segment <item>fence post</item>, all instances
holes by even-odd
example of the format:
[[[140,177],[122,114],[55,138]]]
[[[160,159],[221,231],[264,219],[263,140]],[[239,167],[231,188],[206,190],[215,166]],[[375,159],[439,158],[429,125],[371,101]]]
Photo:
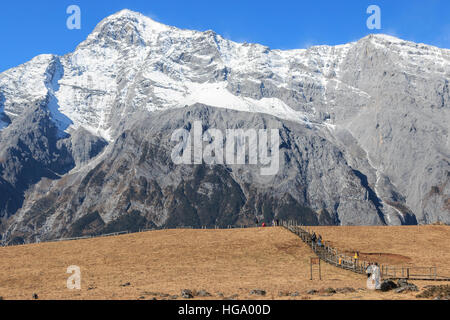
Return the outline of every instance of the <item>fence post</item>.
[[[319,257],[319,280],[322,280],[321,275],[321,260]]]

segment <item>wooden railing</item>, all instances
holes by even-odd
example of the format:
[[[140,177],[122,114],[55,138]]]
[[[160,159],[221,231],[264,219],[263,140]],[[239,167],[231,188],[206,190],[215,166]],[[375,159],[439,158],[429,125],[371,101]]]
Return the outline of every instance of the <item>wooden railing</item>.
[[[141,229],[138,231],[123,231],[105,234],[96,234],[84,236],[76,237],[65,238],[40,240],[39,239],[31,240],[26,240],[19,243],[9,244],[5,242],[0,242],[0,247],[7,247],[20,246],[32,244],[43,243],[59,242],[70,241],[82,240],[96,238],[116,236],[120,235],[146,232],[151,231],[170,230],[166,227],[158,227],[160,228]],[[254,228],[259,226],[257,225],[236,225],[220,226],[217,225],[213,226],[203,226],[199,227],[187,226],[178,226],[171,229],[185,229],[208,230],[231,229],[239,229]]]
[[[298,224],[292,221],[283,221],[281,225],[301,238],[303,242],[307,244],[320,259],[336,267],[354,272],[360,274],[366,274],[366,270],[369,265],[367,261],[348,256],[337,249],[325,244],[320,245],[315,241],[312,240],[312,233],[307,231],[305,227]],[[381,275],[383,279],[401,279],[420,280],[443,281],[450,281],[450,278],[438,275],[437,272],[437,267],[418,267],[410,266],[404,267],[381,265],[380,266]]]

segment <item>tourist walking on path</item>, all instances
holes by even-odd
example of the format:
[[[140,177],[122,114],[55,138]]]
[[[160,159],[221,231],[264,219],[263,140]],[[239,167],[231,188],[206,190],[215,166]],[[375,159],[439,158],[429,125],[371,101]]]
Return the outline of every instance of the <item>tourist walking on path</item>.
[[[359,258],[359,253],[360,252],[356,251],[354,257],[354,261],[355,265],[357,265]]]

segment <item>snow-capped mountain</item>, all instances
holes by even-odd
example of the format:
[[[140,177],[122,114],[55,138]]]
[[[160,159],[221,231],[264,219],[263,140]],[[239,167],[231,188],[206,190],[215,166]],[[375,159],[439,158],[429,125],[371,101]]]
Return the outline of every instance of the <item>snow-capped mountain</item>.
[[[278,178],[268,184],[260,183],[252,174],[234,171],[226,178],[239,199],[235,213],[222,209],[230,224],[243,223],[252,215],[262,216],[261,207],[264,202],[273,217],[282,215],[281,208],[288,203],[294,217],[311,211],[311,222],[328,224],[385,224],[450,222],[450,145],[448,131],[450,120],[450,50],[410,42],[384,35],[370,35],[356,42],[334,47],[320,46],[299,50],[272,50],[262,45],[232,42],[211,31],[201,32],[166,26],[136,12],[124,10],[101,21],[92,33],[71,53],[64,56],[42,55],[22,65],[0,74],[0,175],[0,189],[5,190],[0,207],[5,238],[28,236],[55,236],[71,232],[68,228],[82,218],[94,213],[98,225],[107,225],[133,212],[149,223],[160,225],[177,223],[167,202],[183,183],[179,178],[164,178],[155,172],[170,173],[155,167],[144,169],[134,160],[145,144],[166,141],[171,132],[197,117],[207,126],[223,126],[223,118],[230,127],[267,127],[267,122],[284,130],[282,147],[285,165]],[[113,159],[122,163],[124,172],[133,169],[132,178],[99,190],[100,194],[78,207],[68,197],[58,198],[67,190],[84,199],[79,189],[84,179]],[[143,177],[158,190],[159,205],[155,207],[145,205],[147,198],[128,200],[120,199],[134,188],[130,186]],[[26,164],[37,159],[40,166],[57,174],[58,178],[45,173],[24,181]],[[47,205],[50,215],[31,214],[34,205],[50,195],[62,206]],[[118,151],[126,140],[128,148],[138,142],[126,161]],[[40,158],[45,150],[35,151],[37,142],[46,140],[43,146],[54,149],[53,153]],[[188,211],[198,217],[200,210],[196,202]],[[27,220],[42,222],[40,227],[24,225]],[[104,181],[113,169],[105,167],[102,174]],[[28,144],[20,140],[23,134],[29,137]],[[15,154],[18,149],[27,156],[20,158]],[[40,128],[29,122],[33,115]],[[193,223],[209,224],[197,217]],[[161,166],[172,167],[161,159]],[[113,179],[120,180],[120,170]],[[133,142],[126,133],[136,136]],[[198,202],[214,201],[209,197]],[[28,127],[34,134],[22,131]],[[148,154],[140,155],[143,162]],[[204,189],[195,184],[194,190]]]
[[[73,53],[63,57],[47,55],[40,56],[17,69],[9,70],[2,75],[1,84],[7,98],[4,111],[12,116],[18,111],[16,105],[24,103],[13,98],[21,90],[24,94],[22,99],[45,100],[48,94],[55,97],[61,113],[71,119],[73,127],[82,126],[109,138],[113,109],[122,111],[139,109],[153,111],[160,109],[162,103],[165,109],[200,103],[243,111],[267,113],[285,119],[307,120],[308,113],[302,111],[312,111],[307,105],[309,101],[302,97],[305,101],[293,103],[286,97],[277,97],[273,94],[265,94],[266,90],[286,91],[295,89],[296,85],[308,82],[320,84],[323,92],[329,78],[337,76],[338,64],[350,45],[338,47],[318,47],[311,51],[303,50],[281,51],[254,44],[240,44],[225,39],[211,31],[205,32],[182,30],[162,25],[140,14],[124,10],[101,22],[89,37]],[[241,92],[239,87],[250,87],[261,92],[251,93]],[[61,120],[60,127],[65,131],[70,123]],[[261,87],[261,79],[268,81],[267,88]],[[235,83],[242,77],[246,83]]]

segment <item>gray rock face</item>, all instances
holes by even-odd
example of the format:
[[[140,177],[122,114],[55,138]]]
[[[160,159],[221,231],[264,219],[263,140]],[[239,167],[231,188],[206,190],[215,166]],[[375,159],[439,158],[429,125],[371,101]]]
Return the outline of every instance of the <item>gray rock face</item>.
[[[58,130],[54,124],[50,119],[50,113],[39,107],[26,112],[24,116],[16,120],[13,124],[3,131],[0,137],[0,185],[4,192],[1,193],[0,210],[0,218],[6,218],[12,215],[22,206],[24,192],[31,186],[37,183],[44,177],[51,179],[58,179],[60,175],[68,172],[73,166],[73,162],[70,154],[62,141],[57,138]]]
[[[7,224],[5,222],[23,206],[26,207],[25,195],[34,185],[43,180],[58,180],[74,168],[76,164],[85,162],[92,158],[99,153],[106,143],[103,139],[94,136],[82,130],[74,133],[71,137],[61,137],[59,130],[51,119],[51,113],[44,108],[38,108],[27,111],[24,116],[17,119],[8,128],[1,132],[0,141],[0,230],[4,231]],[[42,202],[38,205],[40,210],[45,209],[46,204]],[[34,196],[40,197],[40,193]]]
[[[60,236],[69,237],[151,227],[204,226],[252,225],[254,220],[270,222],[274,219],[291,219],[309,225],[359,224],[382,225],[384,221],[374,202],[367,197],[368,189],[363,184],[360,177],[347,164],[340,150],[324,138],[320,130],[280,120],[271,116],[218,109],[200,105],[180,110],[174,110],[148,116],[140,115],[109,148],[96,166],[66,175],[65,179],[52,182],[46,180],[36,185],[35,190],[45,189],[50,191],[43,197],[20,210],[8,231],[8,238],[47,239]],[[269,127],[280,130],[280,170],[275,176],[264,177],[260,176],[260,165],[175,165],[170,157],[174,144],[171,140],[172,133],[179,128],[192,128],[195,121],[201,121],[205,131],[209,128],[225,129],[240,128],[244,129]]]
[[[100,137],[92,135],[91,133],[80,127],[79,129],[72,133],[70,137],[66,143],[69,151],[71,153],[76,166],[81,167],[88,163],[91,159],[97,156],[108,144],[105,140]]]
[[[74,52],[64,56],[42,55],[23,65],[0,74],[0,231],[3,241],[11,242],[156,227],[251,225],[255,220],[271,222],[273,218],[296,220],[305,224],[362,225],[450,223],[450,142],[448,128],[450,121],[450,51],[381,35],[368,36],[357,42],[335,47],[321,46],[303,50],[279,51],[255,44],[239,44],[225,39],[211,31],[203,32],[182,30],[157,23],[137,13],[124,10],[102,21]],[[278,129],[280,134],[280,169],[276,175],[267,178],[260,175],[261,165],[175,165],[170,156],[175,145],[170,141],[172,133],[179,128],[191,129],[195,121],[201,121],[204,129]]]
[[[450,167],[449,140],[448,125],[450,118],[448,83],[448,68],[443,61],[449,61],[448,51],[443,51],[442,60],[426,58],[432,52],[437,49],[404,42],[386,44],[390,50],[377,50],[378,41],[369,38],[355,45],[349,53],[344,63],[346,71],[342,76],[344,81],[367,92],[370,96],[366,107],[354,117],[344,121],[348,129],[367,153],[370,165],[376,168],[377,175],[374,181],[377,193],[386,206],[397,212],[402,223],[407,222],[414,215],[419,223],[428,223],[438,221],[449,222],[449,211],[445,204],[450,195],[448,187]],[[348,67],[354,64],[364,66],[359,73],[352,72]],[[394,215],[386,214],[391,220]],[[403,54],[407,49],[408,55]]]

